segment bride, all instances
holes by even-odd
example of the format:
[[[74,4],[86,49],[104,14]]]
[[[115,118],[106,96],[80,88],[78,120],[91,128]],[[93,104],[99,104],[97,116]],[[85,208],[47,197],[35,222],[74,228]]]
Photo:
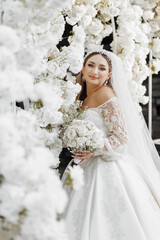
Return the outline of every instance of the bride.
[[[137,112],[135,104],[132,100],[127,85],[127,80],[123,68],[121,60],[114,54],[105,50],[94,50],[86,55],[82,70],[76,79],[83,87],[77,99],[84,101],[82,107],[84,111],[82,115],[82,119],[86,119],[91,121],[105,133],[105,147],[99,152],[83,154],[74,153],[73,157],[80,160],[80,164],[84,171],[84,185],[79,190],[68,192],[69,196],[69,202],[64,215],[68,232],[69,240],[160,240],[160,159],[149,134],[142,114]],[[65,172],[63,178],[63,182],[65,178]]]

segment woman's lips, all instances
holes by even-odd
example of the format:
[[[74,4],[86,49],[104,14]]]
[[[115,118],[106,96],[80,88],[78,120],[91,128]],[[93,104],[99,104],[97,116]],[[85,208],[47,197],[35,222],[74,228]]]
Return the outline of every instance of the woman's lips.
[[[92,79],[98,79],[98,77],[92,76],[88,76]]]

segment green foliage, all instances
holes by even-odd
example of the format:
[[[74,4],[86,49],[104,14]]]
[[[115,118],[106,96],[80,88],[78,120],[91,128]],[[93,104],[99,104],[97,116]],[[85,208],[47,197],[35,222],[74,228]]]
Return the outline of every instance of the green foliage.
[[[34,102],[33,107],[36,111],[36,108],[39,109],[43,107],[43,104],[41,99],[40,99],[36,102]]]
[[[48,132],[52,132],[52,128],[53,128],[51,124],[49,124],[45,127],[44,127]]]
[[[63,115],[63,122],[62,126],[63,128],[67,128],[72,122],[73,120],[83,113],[83,110],[81,109],[82,103],[82,101],[77,100],[70,106],[69,111],[65,112]]]
[[[70,186],[73,191],[73,179],[71,177],[70,172],[66,172],[67,178],[67,179],[64,184]]]
[[[155,70],[155,66],[152,66],[151,69],[154,73]]]

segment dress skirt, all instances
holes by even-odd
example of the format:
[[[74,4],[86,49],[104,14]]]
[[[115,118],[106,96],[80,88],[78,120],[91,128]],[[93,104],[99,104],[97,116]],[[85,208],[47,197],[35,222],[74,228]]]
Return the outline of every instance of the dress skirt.
[[[141,166],[133,165],[131,157],[126,154],[121,159],[114,161],[106,161],[100,156],[89,158],[81,166],[84,171],[84,185],[78,190],[69,191],[69,187],[66,187],[69,197],[69,201],[64,216],[66,223],[67,232],[70,240],[160,240],[160,190],[158,193],[155,189],[152,181]],[[63,178],[65,180],[65,172]]]

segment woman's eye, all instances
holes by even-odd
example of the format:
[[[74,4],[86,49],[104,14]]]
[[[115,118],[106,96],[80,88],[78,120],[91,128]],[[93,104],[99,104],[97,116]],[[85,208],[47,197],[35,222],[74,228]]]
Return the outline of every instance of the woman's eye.
[[[88,64],[89,67],[93,67],[93,65],[92,64]]]
[[[106,70],[106,69],[102,67],[102,68],[99,69],[101,70]]]

